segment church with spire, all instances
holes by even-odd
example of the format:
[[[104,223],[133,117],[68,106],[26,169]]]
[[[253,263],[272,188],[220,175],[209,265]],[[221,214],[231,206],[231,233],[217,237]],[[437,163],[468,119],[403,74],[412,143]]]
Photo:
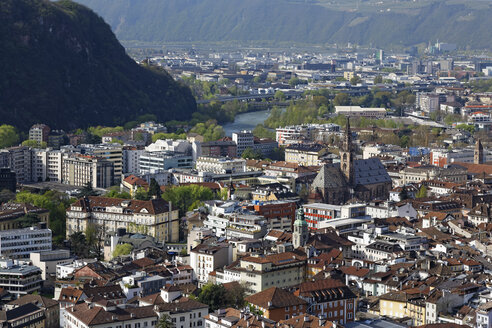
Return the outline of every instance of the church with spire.
[[[355,154],[352,142],[352,133],[350,127],[350,122],[347,117],[347,124],[342,148],[340,151],[340,164],[323,165],[311,186],[310,202],[322,202],[330,204],[342,204],[353,198],[363,201],[369,201],[377,199],[386,199],[389,195],[392,185],[391,179],[379,158],[361,159],[355,159]]]

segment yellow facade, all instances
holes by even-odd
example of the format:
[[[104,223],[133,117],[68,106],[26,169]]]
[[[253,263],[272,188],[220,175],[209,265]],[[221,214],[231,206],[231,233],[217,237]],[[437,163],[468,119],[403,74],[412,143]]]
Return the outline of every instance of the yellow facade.
[[[393,318],[401,318],[408,317],[413,319],[413,324],[417,326],[425,324],[425,303],[420,304],[416,302],[408,302],[393,300],[381,299],[379,303],[379,310],[381,316],[387,316]]]

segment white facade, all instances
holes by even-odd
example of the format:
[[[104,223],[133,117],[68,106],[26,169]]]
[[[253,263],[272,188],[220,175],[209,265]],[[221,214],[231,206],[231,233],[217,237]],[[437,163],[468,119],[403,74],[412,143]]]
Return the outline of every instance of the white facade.
[[[190,253],[190,265],[193,269],[197,280],[202,284],[208,281],[210,273],[218,268],[221,268],[232,263],[232,244],[223,243],[222,244],[212,245],[200,245],[194,248]]]
[[[168,139],[164,140],[160,139],[146,147],[145,150],[149,152],[162,151],[169,151],[183,153],[190,153],[191,155],[192,146],[190,142],[186,140],[176,140]]]
[[[246,171],[246,160],[244,159],[217,158],[215,157],[199,157],[196,162],[196,170],[200,172],[209,172],[217,174],[241,173]]]
[[[140,156],[146,151],[143,149],[124,149],[123,152],[123,173],[134,174],[139,174],[140,172],[140,168],[139,164]]]
[[[31,252],[48,251],[52,249],[52,233],[50,229],[40,229],[32,227],[30,228],[0,231],[0,255],[13,259],[29,258]]]
[[[55,277],[57,272],[58,265],[67,265],[73,263],[74,259],[70,257],[70,252],[67,250],[61,250],[44,251],[32,252],[30,255],[30,259],[33,265],[40,268],[42,271],[42,279],[46,280],[50,277]]]
[[[237,156],[241,156],[244,151],[249,147],[252,151],[254,148],[254,138],[252,132],[250,131],[243,130],[243,131],[235,133],[232,134],[232,139],[237,145]]]

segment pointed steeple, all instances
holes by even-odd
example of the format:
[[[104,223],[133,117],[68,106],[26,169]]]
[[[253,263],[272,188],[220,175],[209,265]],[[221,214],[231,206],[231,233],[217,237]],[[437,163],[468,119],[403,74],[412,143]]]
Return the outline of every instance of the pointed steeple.
[[[345,134],[345,138],[344,142],[343,149],[345,152],[351,152],[352,148],[352,133],[351,133],[349,117],[347,117],[346,129]]]

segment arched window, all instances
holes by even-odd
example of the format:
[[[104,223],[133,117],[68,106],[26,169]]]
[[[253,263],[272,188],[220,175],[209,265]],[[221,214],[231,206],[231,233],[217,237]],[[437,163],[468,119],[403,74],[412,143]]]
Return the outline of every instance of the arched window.
[[[347,165],[345,162],[343,165],[343,171],[346,171],[347,167]]]
[[[343,157],[343,161],[347,161],[347,153],[344,153]]]

